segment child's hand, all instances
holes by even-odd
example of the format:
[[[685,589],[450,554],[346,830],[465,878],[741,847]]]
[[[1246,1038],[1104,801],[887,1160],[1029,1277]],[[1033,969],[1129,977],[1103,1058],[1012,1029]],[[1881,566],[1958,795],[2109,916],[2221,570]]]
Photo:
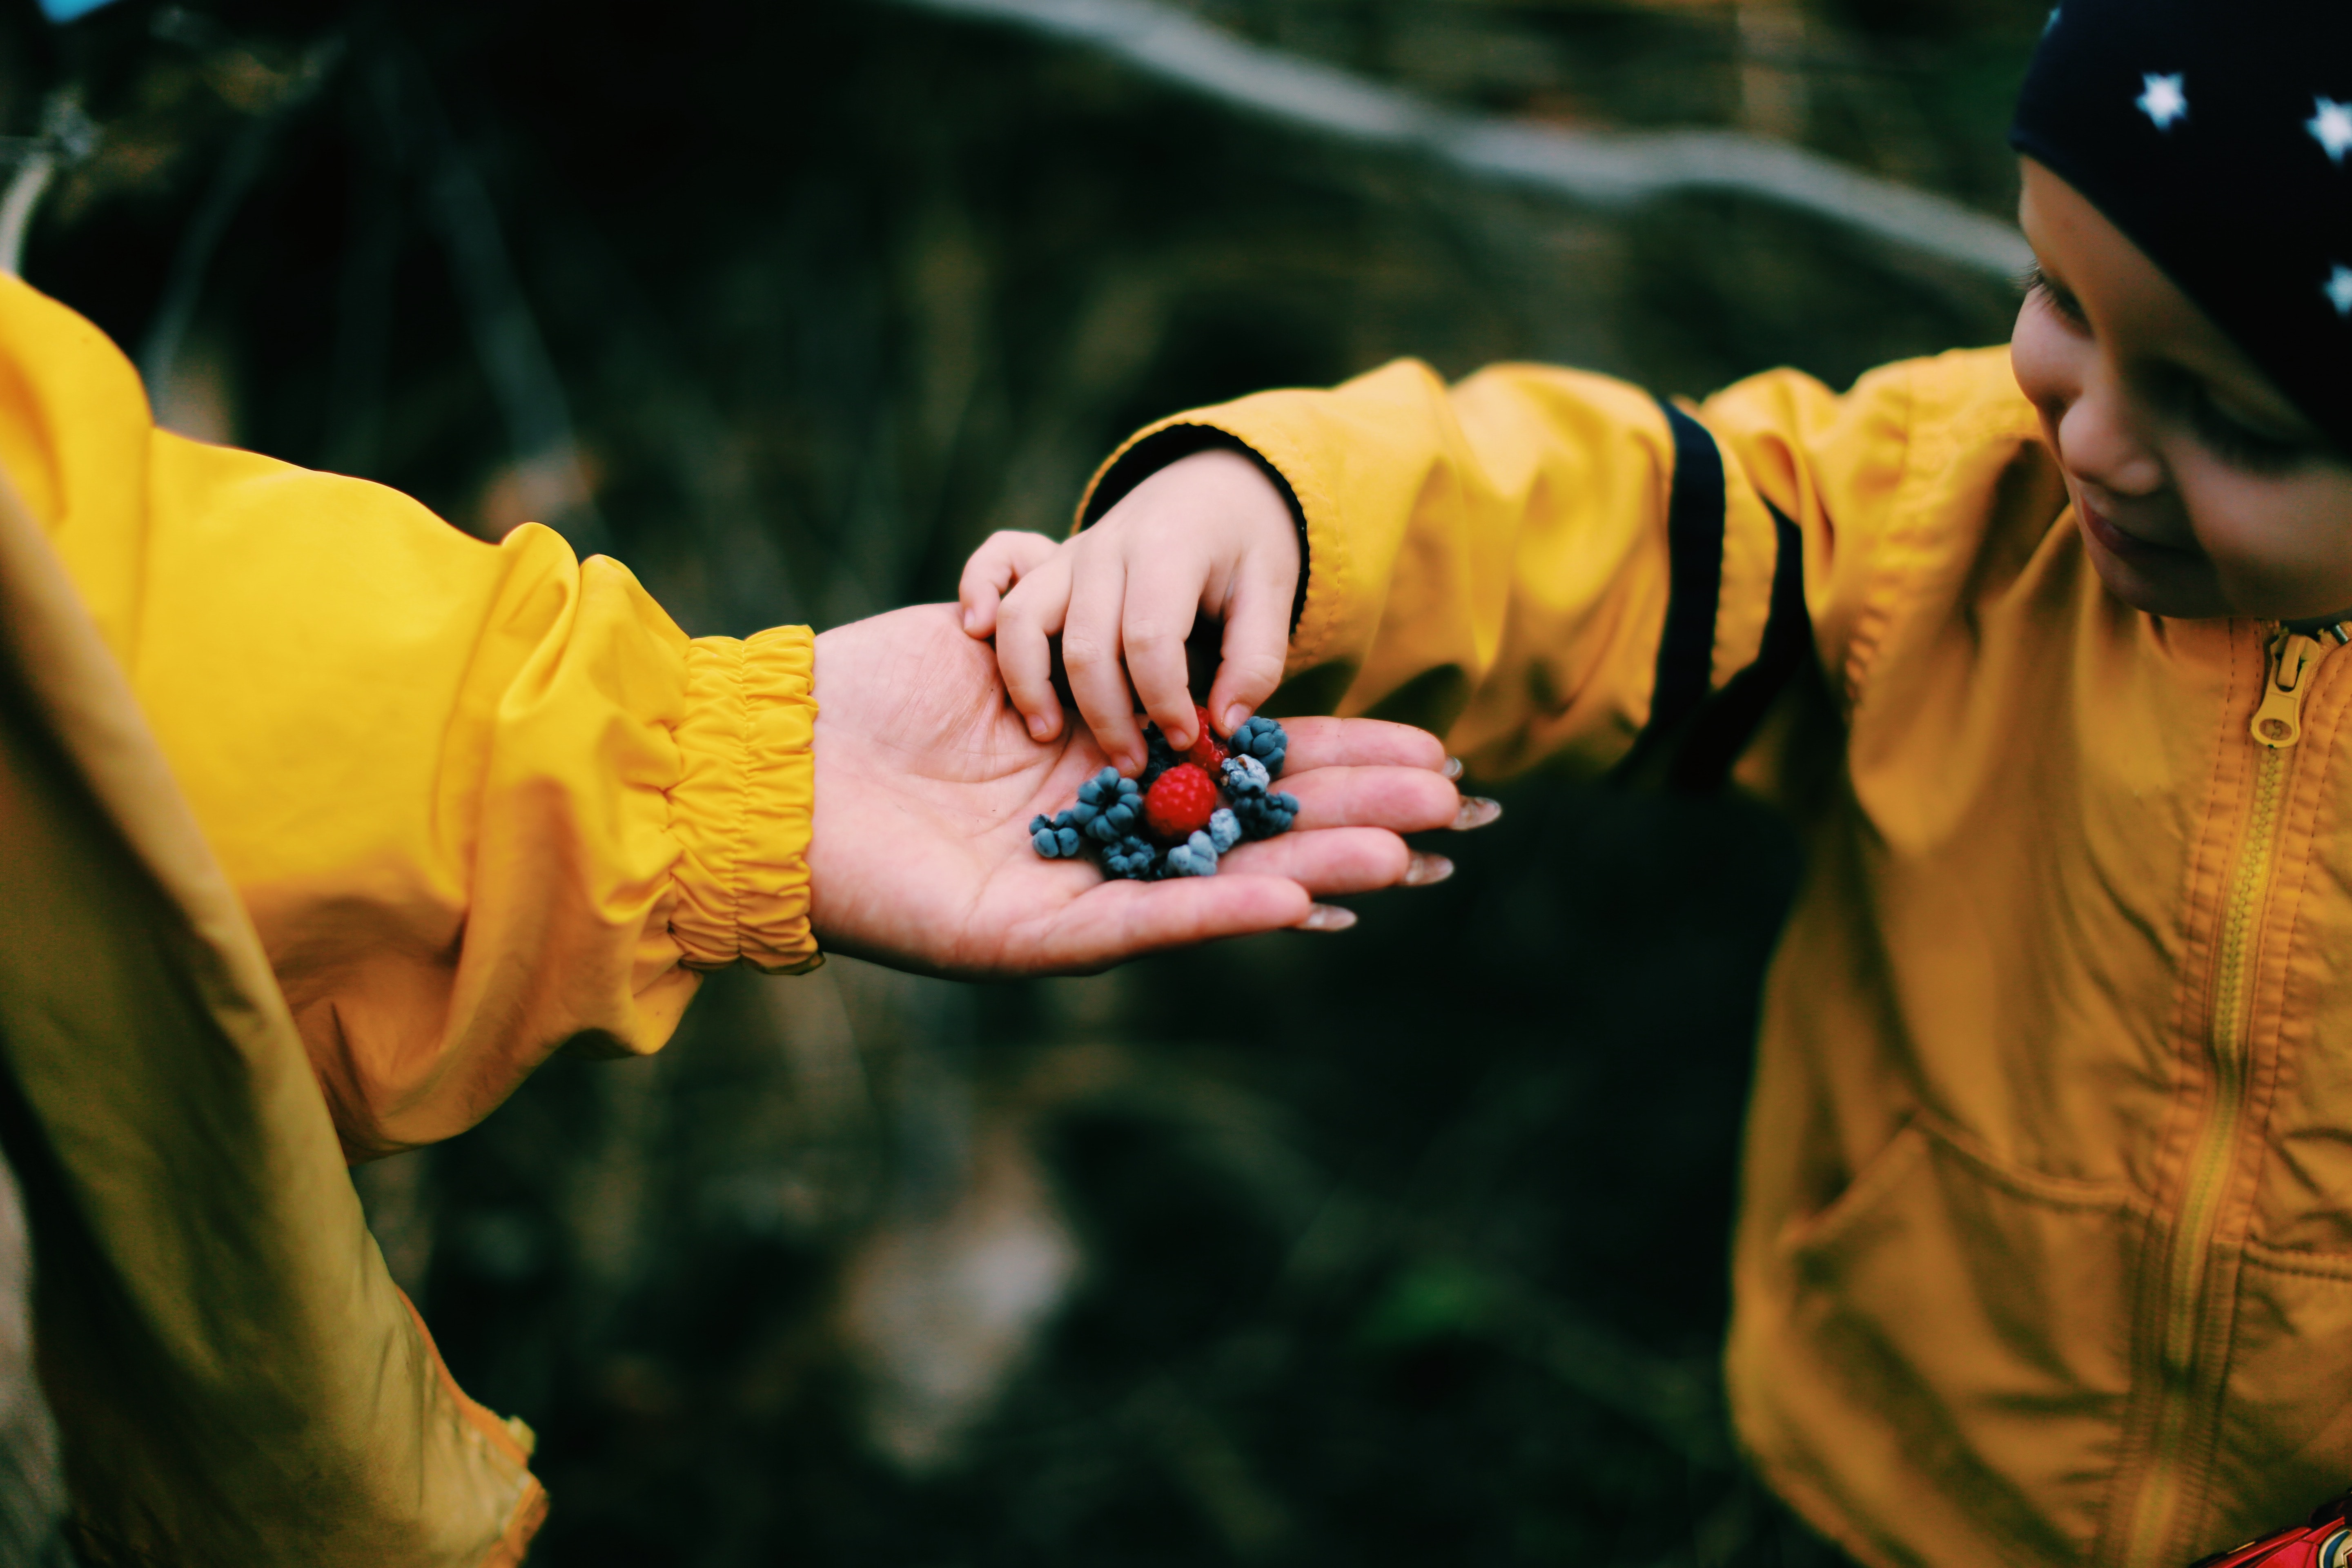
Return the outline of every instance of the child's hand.
[[[965,631],[977,638],[994,635],[1001,679],[1033,736],[1043,742],[1058,734],[1064,716],[1053,685],[1050,638],[1059,633],[1069,685],[1082,717],[1114,765],[1133,775],[1147,761],[1135,703],[1180,751],[1197,738],[1184,646],[1199,612],[1223,622],[1220,663],[1206,705],[1214,723],[1229,733],[1276,689],[1283,671],[1301,561],[1296,526],[1282,491],[1251,460],[1238,453],[1214,449],[1182,458],[1146,479],[1087,531],[1057,546],[1040,534],[1000,532],[986,542],[967,564],[960,589]]]

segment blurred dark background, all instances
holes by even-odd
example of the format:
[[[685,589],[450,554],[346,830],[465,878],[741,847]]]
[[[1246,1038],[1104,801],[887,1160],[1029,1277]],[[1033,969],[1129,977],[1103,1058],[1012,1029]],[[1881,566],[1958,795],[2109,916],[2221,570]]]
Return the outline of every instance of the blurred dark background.
[[[555,1511],[533,1562],[562,1565],[1565,1563],[1719,1568],[1823,1562],[1738,1470],[1717,1403],[1727,1231],[1757,984],[1800,866],[1793,842],[1760,805],[1538,777],[1496,782],[1504,823],[1460,843],[1451,884],[1368,902],[1352,934],[1264,938],[1081,980],[966,988],[838,962],[803,980],[717,976],[667,1052],[640,1063],[554,1062],[474,1133],[354,1173],[384,1249],[471,1394],[534,1425]],[[2013,300],[2000,278],[1729,190],[1601,208],[1219,103],[1066,36],[881,0],[787,5],[109,5],[65,25],[7,0],[0,26],[0,132],[56,166],[23,239],[23,272],[122,343],[175,428],[399,486],[486,538],[534,516],[627,562],[693,633],[845,619],[951,591],[961,559],[992,527],[1061,528],[1093,463],[1145,418],[1270,384],[1329,382],[1410,353],[1455,374],[1506,356],[1570,361],[1686,394],[1783,362],[1842,382],[1880,360],[2003,337]],[[1202,0],[1181,9],[1234,37],[1510,124],[1588,130],[1722,127],[1791,143],[2000,216],[2015,195],[2000,131],[2044,7],[2012,0]]]

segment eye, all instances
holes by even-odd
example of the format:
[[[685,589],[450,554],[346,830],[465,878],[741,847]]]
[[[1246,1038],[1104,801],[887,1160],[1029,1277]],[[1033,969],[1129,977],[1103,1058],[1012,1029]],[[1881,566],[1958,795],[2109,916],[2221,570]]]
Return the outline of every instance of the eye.
[[[2315,1568],[2352,1568],[2352,1529],[2341,1525],[2325,1539],[2314,1559]]]
[[[2072,293],[2050,279],[2041,266],[2037,263],[2029,267],[2019,279],[2027,299],[2039,300],[2050,308],[2065,322],[2078,331],[2088,331],[2088,321],[2079,302]]]
[[[2295,467],[2311,453],[2305,443],[2256,429],[2230,413],[2200,384],[2188,390],[2186,396],[2188,420],[2200,441],[2217,456],[2232,466],[2254,472],[2278,472]]]

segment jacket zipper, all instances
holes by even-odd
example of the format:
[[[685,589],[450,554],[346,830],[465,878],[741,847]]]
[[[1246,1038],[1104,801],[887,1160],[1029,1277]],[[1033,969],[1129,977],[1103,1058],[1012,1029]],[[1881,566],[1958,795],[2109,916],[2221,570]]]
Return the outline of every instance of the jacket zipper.
[[[2242,1115],[2250,1052],[2252,974],[2256,957],[2262,910],[2273,871],[2281,809],[2302,728],[2301,713],[2321,657],[2352,636],[2341,623],[2316,636],[2283,627],[2271,641],[2263,697],[2249,722],[2249,732],[2260,750],[2252,812],[2226,899],[2210,1026],[2215,1086],[2213,1106],[2193,1151],[2168,1266],[2159,1373],[2162,1387],[2148,1479],[2140,1493],[2126,1561],[2134,1568],[2158,1568],[2175,1525],[2180,1489],[2180,1451],[2191,1406],[2196,1344],[2206,1312],[2207,1263]]]

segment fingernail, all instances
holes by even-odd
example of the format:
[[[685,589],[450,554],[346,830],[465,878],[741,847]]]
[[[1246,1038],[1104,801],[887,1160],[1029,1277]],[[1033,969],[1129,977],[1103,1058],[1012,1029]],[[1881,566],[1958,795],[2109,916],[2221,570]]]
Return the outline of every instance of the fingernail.
[[[1223,712],[1222,722],[1229,733],[1238,729],[1249,718],[1249,710],[1244,705],[1232,704]]]
[[[1402,880],[1404,886],[1425,886],[1444,881],[1454,873],[1454,863],[1444,856],[1415,852],[1411,858]]]
[[[1358,917],[1354,911],[1341,907],[1317,904],[1312,907],[1308,914],[1296,929],[1313,931],[1335,931],[1346,930],[1357,923]]]
[[[1043,715],[1032,715],[1028,721],[1028,729],[1034,739],[1042,742],[1048,738],[1049,729],[1048,721]]]
[[[1463,777],[1465,771],[1465,764],[1459,757],[1448,756],[1445,761],[1444,775],[1448,781],[1456,781]]]
[[[972,632],[977,621],[976,610],[968,609],[963,612],[961,618],[961,624],[964,630],[969,634]]]
[[[1452,826],[1454,831],[1465,831],[1489,825],[1500,817],[1503,809],[1499,802],[1486,797],[1465,796]]]

